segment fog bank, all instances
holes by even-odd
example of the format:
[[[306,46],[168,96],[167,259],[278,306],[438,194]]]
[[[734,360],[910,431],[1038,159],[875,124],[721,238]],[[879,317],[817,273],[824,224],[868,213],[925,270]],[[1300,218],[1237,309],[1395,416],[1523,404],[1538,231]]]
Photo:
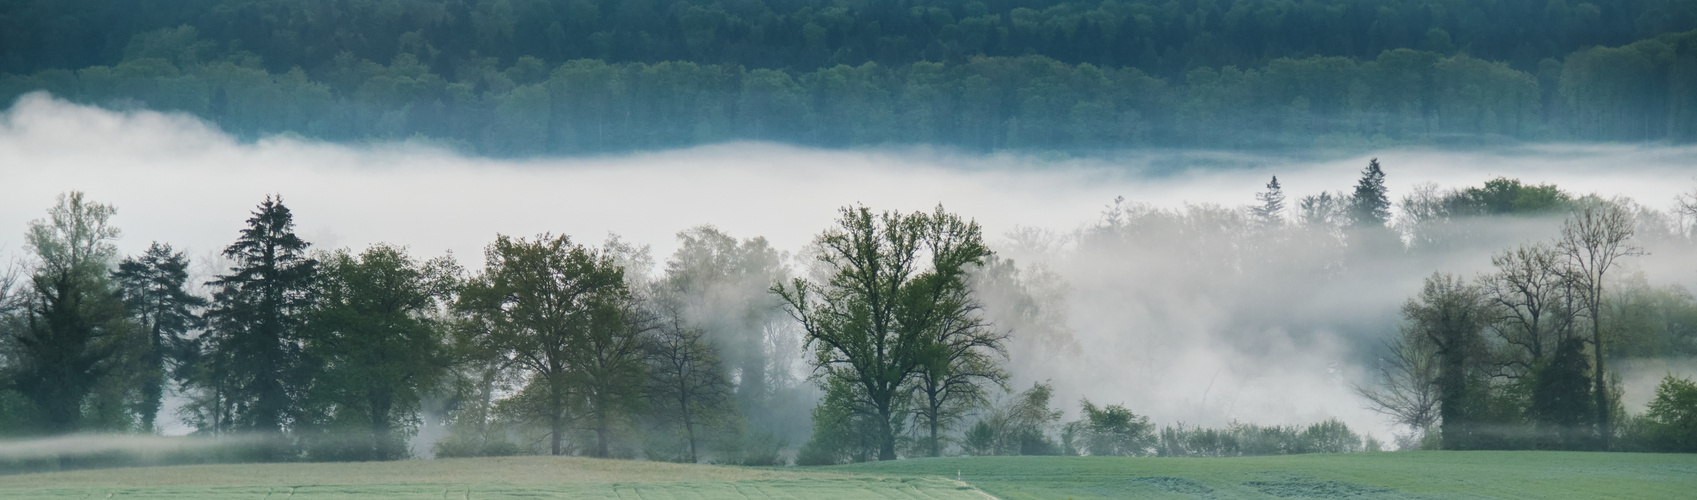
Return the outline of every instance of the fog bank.
[[[322,249],[396,242],[424,257],[451,250],[467,268],[481,268],[483,247],[499,234],[563,233],[596,244],[612,231],[635,243],[652,245],[657,260],[671,255],[677,231],[708,223],[739,237],[765,236],[779,249],[797,251],[832,222],[838,207],[860,203],[878,209],[921,210],[938,205],[981,222],[994,247],[1021,263],[1041,262],[1066,284],[1065,327],[1078,347],[1062,358],[1014,359],[1019,383],[1053,379],[1066,408],[1082,395],[1104,403],[1121,403],[1162,423],[1307,422],[1334,416],[1385,440],[1389,427],[1348,392],[1349,383],[1363,382],[1363,347],[1395,331],[1397,308],[1433,270],[1468,274],[1488,267],[1490,252],[1519,242],[1551,238],[1550,220],[1482,228],[1489,237],[1445,253],[1357,265],[1371,271],[1328,283],[1296,272],[1217,277],[1210,261],[1189,259],[1209,241],[1092,243],[1078,230],[1097,225],[1116,196],[1167,211],[1202,202],[1232,207],[1249,204],[1270,175],[1278,175],[1293,207],[1302,195],[1350,189],[1368,156],[1310,160],[1212,152],[1130,152],[1086,158],[1055,159],[1028,155],[962,155],[943,150],[818,150],[763,143],[740,143],[599,157],[507,161],[468,157],[420,143],[336,145],[277,136],[243,143],[192,117],[143,111],[113,111],[71,104],[39,93],[25,96],[0,117],[0,256],[22,256],[23,229],[65,191],[83,190],[91,200],[116,205],[123,254],[139,253],[152,241],[167,242],[199,259],[232,242],[249,211],[268,194],[280,194],[294,213],[300,235]],[[1477,151],[1392,150],[1373,153],[1385,167],[1393,202],[1422,182],[1461,188],[1501,176],[1557,185],[1574,194],[1624,195],[1660,209],[1697,184],[1697,147],[1541,145]],[[1688,251],[1658,251],[1632,265],[1649,271],[1651,283],[1697,285],[1697,268]],[[1002,236],[1020,228],[1044,228],[1056,234],[1053,247],[1013,245]],[[1314,257],[1313,248],[1296,243],[1273,254],[1299,260]],[[1290,289],[1267,288],[1266,283],[1291,283]]]

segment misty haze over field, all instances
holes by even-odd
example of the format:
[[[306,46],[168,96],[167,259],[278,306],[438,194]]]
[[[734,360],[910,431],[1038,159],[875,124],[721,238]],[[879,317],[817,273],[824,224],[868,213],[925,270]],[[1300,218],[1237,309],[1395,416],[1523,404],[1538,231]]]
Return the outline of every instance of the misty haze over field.
[[[189,115],[83,107],[37,93],[26,95],[0,117],[0,259],[23,259],[22,229],[62,192],[77,190],[117,207],[120,253],[139,254],[151,241],[170,242],[193,258],[204,282],[213,256],[234,238],[254,204],[269,194],[280,194],[294,211],[300,234],[317,249],[360,248],[379,241],[407,246],[420,257],[450,252],[467,268],[477,268],[495,235],[530,236],[549,231],[593,243],[614,232],[664,261],[677,246],[676,232],[709,223],[738,238],[764,236],[778,249],[800,256],[843,206],[861,204],[876,210],[928,210],[937,205],[982,223],[992,248],[1037,281],[1055,309],[1042,336],[1014,330],[1013,350],[1010,366],[1016,390],[1049,379],[1069,412],[1079,398],[1124,405],[1161,423],[1220,425],[1234,420],[1270,424],[1303,423],[1334,417],[1386,440],[1393,431],[1386,419],[1365,409],[1350,385],[1370,383],[1365,367],[1399,324],[1398,308],[1434,270],[1468,276],[1489,268],[1491,253],[1526,242],[1551,240],[1559,231],[1560,217],[1471,220],[1463,244],[1390,256],[1328,255],[1336,250],[1301,238],[1261,250],[1230,248],[1235,240],[1162,226],[1160,220],[1230,219],[1276,174],[1294,206],[1301,196],[1349,189],[1370,155],[1384,165],[1393,202],[1427,182],[1443,189],[1473,186],[1499,176],[1555,185],[1571,193],[1629,197],[1644,208],[1666,211],[1676,195],[1697,187],[1697,147],[1551,144],[1462,151],[1412,149],[1283,157],[1202,151],[1125,152],[1067,159],[1021,154],[966,154],[928,148],[820,150],[765,143],[730,143],[676,150],[575,158],[504,160],[469,157],[421,143],[332,144],[280,136],[242,142]],[[1652,286],[1678,285],[1697,290],[1697,252],[1687,243],[1646,239],[1647,256],[1625,260],[1623,277],[1639,270]],[[1637,411],[1661,373],[1693,373],[1687,360],[1649,362],[1624,375],[1629,410]],[[1311,272],[1334,257],[1348,268],[1330,276]]]

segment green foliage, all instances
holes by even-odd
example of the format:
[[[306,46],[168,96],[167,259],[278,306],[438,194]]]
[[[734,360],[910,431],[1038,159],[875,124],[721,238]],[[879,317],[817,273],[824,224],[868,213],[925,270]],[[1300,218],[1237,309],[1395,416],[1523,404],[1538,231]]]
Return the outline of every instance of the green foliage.
[[[613,263],[612,256],[571,242],[568,237],[543,234],[534,241],[499,236],[486,252],[486,269],[464,286],[455,307],[469,317],[470,342],[480,351],[523,369],[528,379],[521,393],[511,398],[511,407],[525,419],[547,426],[550,454],[562,455],[571,419],[584,419],[597,433],[595,454],[603,457],[610,453],[610,433],[620,417],[638,402],[643,376],[637,333],[625,324],[629,295],[623,269]]]
[[[131,59],[0,74],[0,100],[9,101],[36,89],[82,103],[134,102],[154,109],[190,112],[244,138],[285,133],[346,142],[417,139],[495,156],[531,156],[678,147],[747,139],[833,147],[895,143],[939,144],[979,151],[1006,149],[1088,151],[1106,148],[1167,147],[1246,148],[1375,147],[1399,143],[1462,144],[1560,140],[1697,140],[1697,120],[1689,120],[1692,85],[1680,85],[1697,30],[1607,50],[1548,54],[1544,65],[1503,63],[1401,47],[1345,57],[1301,54],[1181,67],[1173,71],[1019,51],[926,62],[890,61],[778,66],[673,57],[610,58],[597,54],[561,58],[430,55],[430,50],[362,57],[357,51],[314,52],[323,61],[302,67],[243,50],[210,53],[204,30],[174,28],[135,38]],[[1631,59],[1642,70],[1613,72],[1592,67],[1616,59]],[[410,31],[407,44],[433,44]]]
[[[813,436],[799,449],[796,461],[797,465],[832,465],[877,459],[880,452],[883,425],[878,416],[863,404],[864,396],[855,393],[864,389],[846,379],[833,377],[825,380],[825,396],[812,412]],[[897,400],[898,405],[906,400]]]
[[[1347,212],[1353,225],[1365,228],[1383,227],[1388,223],[1390,215],[1390,202],[1384,182],[1385,175],[1376,158],[1373,158],[1362,172],[1361,177],[1349,199]]]
[[[272,70],[324,68],[343,55],[383,62],[408,54],[432,65],[481,66],[481,58],[510,63],[528,58],[555,63],[588,57],[617,62],[685,61],[752,67],[808,69],[870,63],[891,67],[923,61],[958,62],[977,56],[1042,55],[1072,64],[1139,67],[1154,73],[1177,75],[1196,67],[1256,67],[1274,59],[1319,56],[1369,58],[1392,49],[1420,49],[1448,56],[1457,50],[1527,68],[1576,50],[1697,28],[1697,13],[1681,2],[1613,2],[1549,5],[1543,2],[1457,3],[1422,0],[1384,0],[1364,4],[1333,0],[1294,3],[1260,0],[1225,4],[1146,0],[1067,0],[912,4],[837,3],[820,0],[741,2],[630,0],[615,4],[534,0],[355,2],[306,1],[274,5],[228,0],[194,0],[161,5],[138,14],[115,0],[78,0],[65,2],[19,1],[0,7],[0,71],[14,72],[113,64],[121,57],[174,57],[184,53],[245,52],[263,58]],[[1510,20],[1524,26],[1507,35],[1495,27]],[[523,71],[503,74],[523,86]]]
[[[853,406],[876,417],[875,435],[880,460],[896,459],[896,428],[903,419],[910,384],[930,372],[930,380],[941,382],[940,371],[963,368],[960,363],[973,351],[998,349],[995,339],[972,316],[975,303],[967,283],[967,272],[990,255],[977,224],[946,212],[940,205],[931,213],[885,212],[875,216],[867,207],[842,208],[837,226],[820,236],[818,259],[827,278],[820,283],[802,279],[772,287],[807,334],[807,345],[816,351],[814,364],[826,379],[854,384],[854,390],[841,393],[854,398]],[[934,405],[941,400],[933,397],[926,402]]]
[[[1479,446],[1482,438],[1480,423],[1489,411],[1489,396],[1484,373],[1485,344],[1481,333],[1486,321],[1486,312],[1479,290],[1456,276],[1436,273],[1427,278],[1419,295],[1409,300],[1402,308],[1409,332],[1434,347],[1433,354],[1438,361],[1435,383],[1439,400],[1439,422],[1443,449],[1469,449]]]
[[[281,434],[303,418],[302,395],[317,368],[302,350],[307,334],[304,325],[313,305],[313,290],[319,272],[318,261],[305,254],[308,243],[294,234],[294,217],[280,200],[267,196],[250,217],[237,240],[222,253],[234,266],[208,284],[216,287],[206,318],[210,321],[207,346],[196,382],[205,395],[197,410],[202,429],[215,434],[237,430]]]
[[[1543,184],[1535,186],[1524,185],[1517,179],[1499,177],[1488,181],[1481,187],[1470,187],[1463,192],[1467,202],[1482,214],[1493,215],[1522,214],[1534,215],[1551,213],[1568,209],[1572,201],[1570,195],[1558,189],[1552,184]]]
[[[1034,383],[1031,388],[1013,395],[1002,403],[994,406],[970,429],[965,448],[967,452],[974,455],[1057,455],[1069,451],[1072,443],[1068,442],[1057,443],[1052,435],[1062,415],[1062,411],[1050,406],[1053,395],[1053,387],[1046,383]]]
[[[1161,429],[1158,440],[1152,447],[1156,455],[1166,457],[1227,457],[1321,453],[1355,453],[1378,444],[1370,437],[1365,439],[1351,430],[1342,422],[1334,418],[1305,427],[1297,426],[1267,426],[1235,422],[1222,429],[1190,427],[1181,424]]]
[[[48,210],[48,217],[30,222],[25,244],[34,253],[36,265],[29,275],[28,292],[23,298],[23,324],[13,324],[6,369],[11,387],[31,405],[18,413],[29,426],[51,435],[94,429],[125,430],[131,427],[132,406],[126,408],[134,379],[125,376],[137,360],[140,341],[109,276],[117,251],[111,242],[120,232],[109,223],[114,207],[85,200],[83,193],[75,191],[59,195],[56,205]]]
[[[1688,379],[1667,375],[1659,385],[1644,417],[1644,427],[1642,431],[1650,449],[1656,451],[1690,453],[1697,452],[1697,385]]]
[[[482,441],[471,435],[456,433],[447,436],[433,444],[432,452],[436,458],[493,457],[521,455],[521,450],[518,445],[506,440],[496,440]]]
[[[197,347],[187,334],[205,324],[195,312],[209,304],[206,300],[185,290],[189,262],[181,252],[174,252],[170,246],[154,242],[142,256],[124,259],[113,274],[128,311],[144,334],[147,342],[142,357],[142,369],[135,375],[141,385],[140,400],[135,411],[140,418],[140,428],[145,431],[155,430],[155,419],[163,404],[164,386],[168,378],[190,383],[188,365],[195,360]]]
[[[320,445],[308,449],[309,457],[321,460],[381,460],[408,457],[405,440],[417,420],[420,401],[436,388],[450,365],[445,340],[446,326],[439,316],[457,288],[458,268],[447,258],[420,263],[407,254],[403,248],[377,244],[356,255],[342,249],[324,257],[316,291],[316,307],[307,323],[308,339],[307,353],[321,365],[311,389],[310,408],[326,433]]]
[[[1067,424],[1072,438],[1070,444],[1088,456],[1146,456],[1152,454],[1156,439],[1153,426],[1146,417],[1137,415],[1121,405],[1109,405],[1100,409],[1087,399],[1081,400],[1081,420]]]
[[[1551,362],[1536,372],[1536,384],[1532,391],[1531,404],[1527,409],[1528,416],[1538,425],[1540,441],[1537,446],[1546,449],[1587,449],[1592,445],[1591,438],[1595,433],[1595,416],[1590,385],[1590,364],[1586,357],[1583,339],[1573,337],[1561,341]]]

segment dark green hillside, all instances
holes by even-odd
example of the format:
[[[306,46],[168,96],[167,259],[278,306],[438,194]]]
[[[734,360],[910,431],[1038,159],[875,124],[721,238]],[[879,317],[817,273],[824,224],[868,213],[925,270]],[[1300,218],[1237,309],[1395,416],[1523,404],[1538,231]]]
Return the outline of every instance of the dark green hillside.
[[[1697,8],[1690,2],[1655,0],[1598,3],[1422,1],[832,2],[786,1],[303,1],[193,0],[170,2],[0,1],[0,101],[41,89],[74,101],[116,107],[187,111],[247,138],[286,132],[335,141],[427,139],[496,157],[596,153],[756,139],[831,148],[889,144],[931,144],[973,150],[1081,150],[1153,147],[1244,149],[1492,144],[1513,141],[1693,141],[1697,133],[1697,31]]]
[[[114,64],[134,53],[133,37],[165,28],[194,27],[207,42],[200,56],[245,50],[263,58],[265,69],[277,74],[299,66],[316,77],[335,66],[340,53],[385,64],[404,52],[449,75],[489,57],[503,68],[528,55],[552,64],[586,58],[618,63],[677,61],[804,72],[839,65],[903,66],[920,61],[963,63],[976,56],[1002,57],[1040,55],[1065,63],[1136,68],[1171,79],[1199,67],[1261,67],[1274,59],[1325,56],[1371,59],[1383,51],[1406,48],[1510,62],[1519,70],[1535,71],[1540,61],[1598,45],[1620,45],[1666,33],[1697,28],[1697,6],[1680,0],[1561,1],[1531,0],[1237,0],[990,0],[970,2],[922,0],[831,1],[819,0],[217,0],[145,1],[113,0],[8,0],[0,4],[0,72],[18,73]]]

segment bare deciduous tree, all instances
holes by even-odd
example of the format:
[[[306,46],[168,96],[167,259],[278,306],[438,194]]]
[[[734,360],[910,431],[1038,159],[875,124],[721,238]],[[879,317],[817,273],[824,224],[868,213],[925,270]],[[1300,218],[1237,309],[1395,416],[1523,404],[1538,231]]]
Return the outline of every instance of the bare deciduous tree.
[[[1504,342],[1520,348],[1499,363],[1516,375],[1524,375],[1535,366],[1550,359],[1558,342],[1573,334],[1572,328],[1575,317],[1572,310],[1571,284],[1564,278],[1567,262],[1563,255],[1548,244],[1536,243],[1504,251],[1493,256],[1491,260],[1497,272],[1480,277],[1479,285],[1495,317],[1491,320],[1491,327]]]
[[[669,320],[657,330],[650,345],[648,359],[650,369],[649,396],[654,402],[652,408],[657,415],[674,424],[683,436],[687,449],[684,459],[691,463],[699,461],[699,443],[703,429],[719,426],[735,414],[732,384],[725,377],[718,350],[707,341],[702,331],[685,325],[675,304],[667,303],[664,312]]]
[[[1420,333],[1410,329],[1404,329],[1400,336],[1386,343],[1386,356],[1377,359],[1374,366],[1381,385],[1378,389],[1358,385],[1354,387],[1355,392],[1368,400],[1368,409],[1384,414],[1420,433],[1424,433],[1437,422],[1440,397],[1437,382],[1439,365],[1437,347]]]
[[[1693,188],[1690,192],[1676,196],[1677,210],[1682,221],[1684,222],[1681,229],[1688,231],[1688,236],[1693,237],[1697,237],[1697,188]]]
[[[1558,247],[1568,262],[1568,276],[1591,323],[1591,341],[1594,355],[1593,390],[1602,450],[1610,449],[1612,433],[1609,396],[1607,392],[1606,366],[1604,362],[1605,346],[1602,325],[1602,303],[1604,299],[1604,278],[1621,257],[1643,255],[1645,251],[1629,242],[1636,232],[1632,214],[1618,204],[1607,202],[1582,203],[1564,224]]]

